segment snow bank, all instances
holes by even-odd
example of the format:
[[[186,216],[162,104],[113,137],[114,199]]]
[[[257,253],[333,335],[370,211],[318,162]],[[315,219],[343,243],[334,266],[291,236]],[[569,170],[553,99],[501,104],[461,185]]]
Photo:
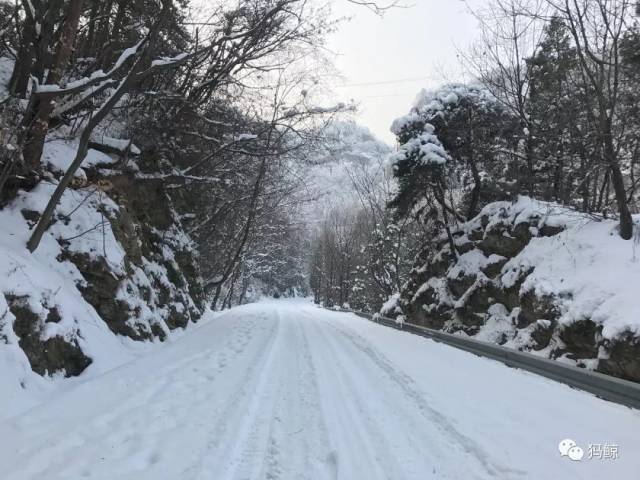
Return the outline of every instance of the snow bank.
[[[640,252],[635,242],[621,239],[617,231],[618,225],[617,221],[598,218],[574,211],[554,203],[533,200],[527,197],[519,197],[516,202],[496,202],[485,207],[478,217],[462,228],[468,231],[477,227],[484,215],[490,219],[486,229],[505,221],[515,226],[524,222],[531,225],[532,235],[536,235],[544,226],[566,229],[553,236],[534,236],[520,253],[506,263],[502,269],[501,281],[506,286],[513,286],[523,273],[533,269],[520,288],[520,294],[533,290],[538,297],[553,296],[559,304],[561,315],[558,321],[562,324],[569,324],[581,320],[589,319],[604,327],[602,333],[605,338],[613,338],[628,330],[640,336],[640,305],[638,297],[638,289],[640,285]],[[636,229],[640,229],[640,216],[636,216]],[[469,262],[459,262],[455,268],[459,268]],[[466,260],[467,255],[477,255],[470,252],[460,258]],[[476,272],[482,266],[478,261]]]
[[[123,139],[111,137],[101,133],[92,135],[92,142],[120,153],[124,153],[128,150],[134,155],[140,155],[141,153],[140,149],[128,139]]]
[[[73,263],[56,259],[63,252],[55,237],[64,234],[71,234],[100,219],[100,215],[87,204],[76,211],[66,229],[57,223],[43,238],[40,246],[34,254],[30,254],[25,246],[30,232],[28,223],[23,216],[21,210],[38,210],[55,187],[49,184],[42,184],[29,194],[22,193],[15,202],[0,211],[0,224],[3,228],[0,234],[0,337],[5,343],[0,340],[0,417],[8,417],[25,410],[39,402],[55,389],[63,386],[62,374],[46,379],[33,372],[12,328],[15,318],[9,310],[5,296],[27,297],[32,311],[37,314],[46,314],[44,306],[56,307],[61,317],[60,322],[46,322],[41,333],[43,339],[59,336],[77,341],[85,354],[94,361],[87,369],[87,375],[95,375],[112,368],[133,358],[134,350],[129,342],[114,336],[93,308],[83,298],[77,286],[83,283],[84,279]],[[71,248],[94,255],[102,251],[102,235],[91,234],[74,240],[71,244]],[[118,269],[122,264],[122,254],[114,240],[112,232],[107,228],[105,239],[111,264]],[[63,197],[60,212],[70,213],[70,205],[79,201],[76,192],[68,191]]]
[[[533,273],[528,276],[521,288],[522,292],[533,290],[537,296],[551,295],[561,299],[562,314],[559,321],[567,324],[588,318],[604,327],[602,333],[605,338],[613,338],[627,330],[640,336],[640,300],[638,296],[640,285],[640,263],[634,252],[634,242],[621,239],[617,233],[617,223],[612,221],[591,221],[551,237],[533,238],[522,253],[505,265],[503,279],[507,280],[512,271],[534,267]]]
[[[63,173],[67,171],[73,161],[76,152],[71,148],[69,141],[64,139],[54,139],[46,141],[43,150],[42,161],[55,171]],[[94,167],[98,165],[111,164],[117,162],[111,157],[103,153],[93,149],[89,149],[80,169],[76,172],[75,176],[81,178],[87,178],[83,168]]]
[[[625,241],[618,236],[618,221],[577,212],[557,204],[520,197],[515,201],[494,202],[488,205],[473,219],[451,232],[459,255],[452,257],[448,237],[444,233],[417,260],[400,302],[400,308],[410,321],[452,333],[464,334],[567,362],[640,382],[640,308],[637,294],[640,283],[640,216],[636,216],[636,241]]]
[[[116,204],[105,192],[93,185],[66,190],[55,212],[53,223],[44,235],[38,249],[32,255],[26,248],[27,239],[56,186],[53,181],[43,181],[29,192],[19,192],[17,197],[0,211],[0,419],[15,415],[48,398],[52,393],[114,368],[148,351],[161,339],[168,340],[181,335],[181,330],[201,313],[189,293],[189,284],[182,273],[174,252],[186,252],[190,247],[190,239],[177,227],[158,232],[149,225],[144,226],[148,234],[144,256],[134,260],[119,239],[124,237],[129,243],[128,248],[141,241],[134,218],[127,234],[122,218],[133,215]],[[66,169],[75,154],[77,143],[54,139],[46,144],[45,153],[46,164],[53,171]],[[52,339],[56,345],[70,345],[83,360],[78,378],[64,378],[78,373],[68,371],[64,352],[53,363],[46,349]],[[91,149],[84,165],[104,164],[111,160],[109,156]],[[99,311],[112,300],[109,309],[120,308],[112,316],[124,319],[124,325],[115,325]],[[114,299],[105,299],[100,296],[112,288]],[[38,369],[34,367],[34,359],[43,359]],[[101,288],[100,295],[95,294],[95,286]],[[149,340],[140,343],[131,338]],[[121,230],[116,236],[115,224]],[[18,314],[16,305],[24,310]],[[42,371],[42,377],[32,370]]]

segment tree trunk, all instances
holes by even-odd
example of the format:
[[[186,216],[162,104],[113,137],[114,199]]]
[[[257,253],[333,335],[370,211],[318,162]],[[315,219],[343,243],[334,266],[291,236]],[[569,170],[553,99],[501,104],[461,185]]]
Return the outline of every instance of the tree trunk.
[[[63,0],[49,0],[39,7],[36,21],[39,26],[36,37],[35,48],[35,61],[32,67],[30,74],[40,82],[44,79],[45,73],[52,63],[50,48],[53,43],[56,22],[63,7]]]
[[[607,168],[600,191],[598,195],[597,204],[595,205],[595,209],[597,212],[601,212],[603,208],[604,204],[605,194],[608,190],[610,179],[610,168]]]
[[[34,38],[32,28],[25,23],[18,53],[18,57],[15,63],[9,83],[9,91],[11,95],[20,98],[26,98],[29,83],[30,73],[32,68],[35,52],[33,46]]]
[[[439,185],[435,189],[435,195],[436,199],[441,206],[442,213],[444,225],[451,251],[451,257],[457,260],[459,256],[451,231],[449,223],[449,219],[448,212],[446,204],[446,197],[444,183],[442,179],[439,179]]]
[[[246,296],[248,285],[248,281],[244,278],[243,277],[242,284],[242,288],[241,293],[238,300],[237,305],[242,305],[244,302]]]
[[[98,2],[94,1],[92,4],[87,24],[87,32],[83,49],[83,56],[88,57],[94,54],[93,46],[95,35],[96,29],[96,25],[98,14]]]
[[[620,217],[620,236],[625,240],[630,240],[633,236],[633,219],[627,203],[627,193],[624,184],[624,180],[616,152],[613,142],[613,134],[611,130],[611,119],[601,120],[604,140],[604,154],[611,173],[611,183],[618,207],[618,214]]]
[[[100,68],[105,69],[109,65],[116,50],[121,45],[116,45],[119,39],[126,17],[126,6],[128,2],[127,0],[119,0],[117,4],[115,17],[112,29],[108,39],[105,45],[100,51],[97,64]]]
[[[9,83],[9,90],[11,94],[20,98],[26,98],[31,76],[35,76],[40,81],[42,76],[38,76],[38,72],[44,71],[44,61],[43,54],[47,53],[47,49],[43,47],[50,39],[53,29],[51,22],[51,13],[58,7],[59,0],[51,1],[45,6],[36,4],[36,9],[32,9],[32,4],[26,0],[22,0],[25,13],[25,18],[23,22],[17,61],[15,63]]]
[[[211,304],[211,309],[215,312],[220,295],[222,286],[222,283],[221,283],[217,285],[215,290],[214,297]]]
[[[94,44],[93,46],[93,50],[97,55],[99,57],[108,41],[109,35],[111,16],[113,5],[113,0],[102,1],[102,8],[99,15],[98,27],[96,31]]]
[[[611,183],[613,187],[618,209],[620,224],[619,231],[621,238],[628,240],[632,238],[633,234],[633,221],[632,216],[628,207],[625,187],[623,178],[610,137],[605,137],[605,153],[609,161],[611,177]]]
[[[535,197],[535,190],[534,155],[535,148],[534,143],[533,137],[530,131],[531,127],[529,124],[529,131],[526,142],[525,151],[527,171],[528,174],[525,182],[527,186],[528,193],[532,198]]]
[[[38,171],[45,139],[49,126],[50,117],[55,107],[53,95],[42,96],[33,92],[32,97],[32,107],[23,120],[23,125],[28,128],[25,138],[23,150],[23,157],[27,170]],[[67,14],[60,33],[53,62],[47,76],[46,83],[52,85],[58,84],[63,76],[65,68],[71,56],[76,34],[83,5],[83,0],[71,0]]]
[[[156,43],[162,24],[166,19],[168,10],[172,7],[172,0],[163,0],[163,8],[158,16],[158,20],[149,33],[145,49],[135,61],[126,77],[120,83],[117,89],[89,120],[82,133],[75,158],[56,188],[26,245],[32,254],[38,247],[43,235],[50,223],[56,208],[64,192],[70,183],[86,156],[91,134],[97,125],[108,115],[125,93],[129,91],[144,75],[140,73],[149,52]],[[146,74],[150,74],[151,70],[147,70]]]
[[[475,161],[472,158],[469,163],[474,181],[474,186],[471,193],[471,198],[469,208],[467,215],[467,220],[471,220],[475,216],[477,212],[477,208],[479,203],[482,184],[481,178]]]

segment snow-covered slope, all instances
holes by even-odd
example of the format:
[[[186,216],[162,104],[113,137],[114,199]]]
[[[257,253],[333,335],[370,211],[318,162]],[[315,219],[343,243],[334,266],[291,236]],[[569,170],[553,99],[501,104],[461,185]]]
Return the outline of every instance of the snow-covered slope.
[[[326,212],[336,207],[343,208],[357,203],[358,199],[351,177],[364,171],[373,177],[382,177],[384,173],[384,163],[391,150],[389,146],[377,138],[366,128],[351,122],[335,122],[327,128],[325,135],[325,143],[314,155],[311,166],[305,174],[309,197],[314,199],[307,208],[306,217],[312,221],[322,218]]]
[[[604,401],[561,384],[406,333],[389,329],[350,315],[320,309],[308,303],[284,301],[248,305],[230,311],[186,333],[180,340],[103,376],[88,381],[24,415],[0,423],[0,477],[6,480],[133,479],[173,480],[282,479],[344,480],[413,479],[633,479],[640,469],[639,412]],[[618,459],[588,459],[588,445],[608,442],[618,447]],[[558,443],[569,437],[585,450],[582,462],[560,456]]]
[[[35,366],[43,375],[47,369],[57,368],[51,373],[77,375],[94,359],[98,360],[94,368],[108,369],[126,357],[122,344],[109,330],[106,324],[84,299],[76,285],[85,281],[73,262],[58,260],[62,250],[56,239],[81,233],[100,223],[100,215],[90,202],[78,208],[68,226],[60,223],[53,226],[50,234],[45,235],[39,249],[32,256],[25,247],[29,232],[29,225],[22,212],[41,211],[54,186],[43,183],[29,194],[23,193],[10,205],[0,211],[0,223],[3,227],[0,237],[0,326],[4,341],[0,346],[1,410],[3,417],[17,409],[29,408],[30,395],[45,391],[53,380],[45,380],[33,371],[24,349],[32,353]],[[70,250],[96,255],[102,250],[102,228],[70,241]],[[104,232],[104,247],[108,264],[117,271],[123,269],[124,256],[109,227]],[[82,200],[82,195],[69,191],[64,197],[59,210],[70,213]],[[57,337],[62,338],[69,347],[65,350],[47,355],[46,351],[54,345],[49,343]],[[10,311],[8,299],[16,313],[18,308],[26,314],[20,320]],[[25,342],[29,336],[36,336],[29,346],[19,346],[22,337]],[[28,311],[33,313],[35,325],[28,325]],[[27,333],[32,327],[38,330],[32,334]],[[116,208],[110,201],[107,207]]]
[[[31,255],[25,246],[31,230],[55,188],[55,177],[65,170],[75,151],[75,144],[60,139],[48,142],[43,157],[51,170],[50,177],[28,192],[22,191],[0,211],[0,418],[26,409],[72,382],[63,378],[81,375],[82,379],[99,374],[133,358],[151,347],[132,340],[156,341],[166,339],[176,329],[198,319],[201,312],[190,290],[194,280],[185,274],[188,261],[177,257],[190,255],[190,242],[175,224],[159,230],[150,219],[143,223],[136,215],[135,200],[128,190],[116,186],[117,170],[99,172],[96,167],[113,165],[116,159],[92,149],[70,189],[64,193],[53,222],[35,253]],[[164,207],[160,204],[155,204],[157,212]],[[117,197],[120,205],[109,196]]]
[[[451,261],[450,247],[446,239],[441,239],[419,257],[400,305],[412,320],[436,328],[474,335],[478,338],[524,349],[532,349],[542,355],[573,362],[608,373],[640,381],[640,308],[638,304],[638,286],[640,282],[640,247],[638,235],[634,241],[623,241],[617,233],[617,222],[574,212],[558,205],[519,197],[516,202],[497,202],[490,204],[474,219],[462,225],[454,234],[458,258]],[[393,313],[394,307],[388,305],[385,313]]]

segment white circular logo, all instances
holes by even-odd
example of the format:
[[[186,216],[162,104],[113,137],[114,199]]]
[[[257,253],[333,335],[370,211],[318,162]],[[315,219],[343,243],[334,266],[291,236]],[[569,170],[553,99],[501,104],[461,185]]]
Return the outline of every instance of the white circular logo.
[[[568,456],[569,454],[569,450],[577,445],[576,442],[571,439],[564,439],[559,443],[558,448],[561,455],[562,456]]]
[[[568,456],[571,460],[575,461],[579,461],[583,458],[584,454],[584,452],[582,448],[578,446],[575,446],[570,448],[568,452]]]

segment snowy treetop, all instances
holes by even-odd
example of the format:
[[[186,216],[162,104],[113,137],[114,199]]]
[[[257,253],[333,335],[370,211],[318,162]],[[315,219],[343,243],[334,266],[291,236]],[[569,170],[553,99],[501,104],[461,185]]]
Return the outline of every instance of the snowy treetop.
[[[395,163],[407,160],[416,157],[419,162],[424,166],[433,165],[444,165],[447,161],[449,157],[437,136],[434,132],[435,130],[432,124],[426,123],[421,134],[412,138],[407,142],[401,146],[397,153],[391,156],[390,161]]]
[[[477,107],[485,106],[489,109],[495,108],[498,104],[498,102],[491,92],[484,87],[479,85],[457,84],[447,84],[435,90],[428,90],[424,89],[418,94],[409,114],[398,118],[392,123],[391,128],[392,133],[399,135],[406,128],[411,125],[424,121],[428,122],[441,115],[443,111],[457,107],[465,100]]]

